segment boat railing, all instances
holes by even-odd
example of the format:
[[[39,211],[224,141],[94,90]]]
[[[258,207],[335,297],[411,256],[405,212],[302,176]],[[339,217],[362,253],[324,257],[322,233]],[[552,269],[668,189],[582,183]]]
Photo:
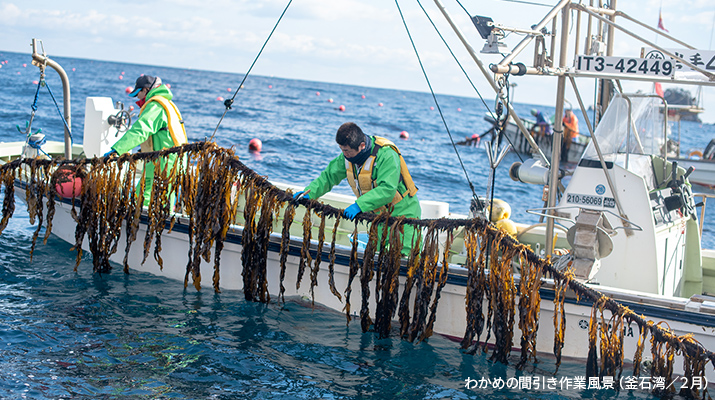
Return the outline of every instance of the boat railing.
[[[71,111],[70,88],[69,79],[65,71],[60,64],[50,59],[44,52],[44,48],[42,54],[38,53],[37,44],[37,39],[32,38],[32,64],[40,68],[43,75],[46,66],[53,68],[59,75],[62,83],[63,93],[63,104],[65,124],[64,131],[64,143],[65,141],[64,154],[66,159],[72,159],[71,122]]]
[[[700,217],[699,226],[700,236],[702,237],[703,228],[706,214],[706,203],[708,198],[715,198],[715,193],[693,193],[693,197],[701,197],[702,199],[702,205],[700,213]]]

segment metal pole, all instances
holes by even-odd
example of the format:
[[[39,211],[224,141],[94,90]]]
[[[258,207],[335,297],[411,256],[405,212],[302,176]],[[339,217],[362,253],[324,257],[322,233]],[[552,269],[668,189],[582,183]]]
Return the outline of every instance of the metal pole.
[[[593,21],[592,23],[593,16],[589,15],[588,16],[587,29],[587,33],[586,40],[584,44],[584,54],[589,55],[591,54],[592,28]],[[590,5],[593,6],[593,0],[590,0]]]
[[[33,64],[37,66],[42,66],[47,65],[54,69],[59,75],[61,79],[63,90],[63,102],[64,116],[66,123],[64,130],[64,141],[65,159],[72,159],[72,150],[70,134],[71,124],[71,113],[70,90],[69,78],[63,68],[56,62],[43,55],[37,54],[37,41],[33,37],[32,42],[32,52]]]
[[[566,75],[562,75],[557,78],[557,95],[555,107],[554,130],[552,140],[552,162],[550,172],[548,200],[549,213],[553,214],[557,202],[560,158],[563,133],[563,115],[565,91],[566,79]],[[570,7],[567,4],[562,11],[561,43],[559,54],[559,68],[565,68],[567,63],[569,14]],[[551,257],[554,244],[554,218],[547,218],[546,236],[546,253],[547,257]]]
[[[602,88],[600,101],[601,115],[604,113],[607,108],[610,101],[611,93],[613,89],[613,83],[609,80],[604,79],[602,82]],[[606,53],[607,56],[612,56],[613,53],[614,37],[615,30],[612,24],[608,24],[607,42]],[[616,0],[612,0],[608,3],[612,10],[616,10]],[[615,23],[615,15],[610,15],[608,19],[611,23]]]
[[[577,11],[576,16],[576,25],[574,38],[575,42],[574,43],[574,58],[575,60],[578,55],[579,51],[579,41],[581,25],[581,17],[582,13],[579,11]]]
[[[698,72],[699,72],[712,81],[715,80],[715,74],[709,72],[702,68],[697,66],[654,43],[645,39],[617,24],[578,4],[574,4],[573,7],[579,9],[609,25],[609,30],[615,28],[651,47],[652,47],[660,51],[664,54],[680,62],[686,66]],[[697,82],[697,84],[703,84],[707,82]],[[668,80],[669,82],[673,80]]]
[[[575,94],[591,136],[591,141],[593,144],[597,154],[608,185],[614,198],[617,207],[624,227],[628,227],[628,217],[623,210],[622,204],[621,204],[618,193],[615,189],[615,186],[609,173],[602,153],[592,125],[589,119],[584,105],[573,76],[569,76],[569,79]],[[633,231],[626,228],[625,232],[627,236],[633,235]]]
[[[555,51],[556,46],[557,24],[557,20],[555,17],[552,21],[552,29],[551,44],[550,49],[551,57],[551,61],[550,65],[552,66],[556,65],[557,61],[556,60],[556,49]]]
[[[620,11],[616,11],[615,15],[622,17],[635,23],[656,33],[683,46],[692,50],[696,48],[666,33],[661,30],[654,28],[642,22],[637,20],[625,13]]]
[[[564,7],[572,1],[570,0],[561,0],[558,5],[553,8],[537,25],[532,28],[533,30],[538,31],[545,27],[548,22],[556,16],[558,12]],[[512,51],[512,52],[503,59],[498,65],[506,65],[510,63],[533,39],[535,35],[527,35]]]
[[[495,80],[484,66],[481,60],[478,56],[476,52],[469,43],[457,25],[453,21],[444,7],[439,0],[433,0],[442,13],[467,50],[470,55],[497,95],[501,92]],[[519,128],[522,133],[533,149],[545,163],[547,166],[551,163],[549,161],[533,139],[512,107],[510,103],[507,103],[507,109],[514,122]],[[571,0],[564,0],[561,2],[567,2]]]

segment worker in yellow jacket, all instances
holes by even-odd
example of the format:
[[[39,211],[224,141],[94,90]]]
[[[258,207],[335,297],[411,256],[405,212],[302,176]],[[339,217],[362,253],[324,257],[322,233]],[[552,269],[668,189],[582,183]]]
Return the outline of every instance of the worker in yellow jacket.
[[[104,156],[126,153],[139,145],[144,152],[156,151],[181,145],[187,143],[187,138],[181,114],[176,106],[172,101],[173,95],[169,88],[163,84],[160,78],[147,75],[142,75],[136,80],[135,89],[128,95],[139,98],[137,105],[141,107],[138,118],[121,138],[112,146],[112,150]],[[148,206],[153,184],[154,172],[154,163],[148,161],[144,166],[145,173],[144,205]],[[170,173],[176,160],[176,154],[161,158],[160,167]]]
[[[358,200],[344,211],[344,216],[352,220],[361,212],[379,212],[389,205],[393,206],[392,216],[405,216],[411,218],[421,218],[421,210],[417,195],[417,189],[410,175],[405,162],[396,146],[390,141],[384,138],[364,134],[360,127],[354,123],[348,122],[340,126],[336,135],[336,141],[342,152],[332,160],[318,178],[311,182],[303,191],[296,193],[295,198],[306,196],[312,199],[317,199],[329,191],[346,177]],[[409,254],[414,236],[414,228],[410,225],[404,225],[403,254]]]

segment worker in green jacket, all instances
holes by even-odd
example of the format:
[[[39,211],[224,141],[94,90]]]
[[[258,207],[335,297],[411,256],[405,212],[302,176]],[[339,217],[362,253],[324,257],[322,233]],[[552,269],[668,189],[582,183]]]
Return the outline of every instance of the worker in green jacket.
[[[176,106],[172,101],[173,95],[169,88],[163,84],[160,78],[147,75],[142,75],[136,80],[135,89],[128,95],[139,98],[137,105],[141,108],[138,118],[121,138],[112,146],[112,150],[104,155],[120,154],[130,151],[139,145],[142,152],[152,152],[181,145],[187,143],[187,138],[181,114]],[[152,161],[144,164],[145,174],[144,205],[148,207],[153,184],[155,165]],[[170,173],[176,160],[176,155],[172,154],[160,160],[160,169],[166,168],[166,174]]]
[[[342,152],[330,162],[324,171],[301,192],[296,193],[295,198],[305,197],[316,199],[328,192],[346,177],[357,198],[355,202],[344,211],[344,216],[352,221],[360,212],[381,212],[388,205],[394,206],[391,216],[401,216],[420,219],[421,210],[417,194],[417,189],[410,175],[405,162],[396,146],[386,138],[365,135],[356,123],[348,122],[340,126],[336,135],[336,141]],[[414,237],[414,228],[408,224],[404,226],[403,247],[403,254],[409,254]]]

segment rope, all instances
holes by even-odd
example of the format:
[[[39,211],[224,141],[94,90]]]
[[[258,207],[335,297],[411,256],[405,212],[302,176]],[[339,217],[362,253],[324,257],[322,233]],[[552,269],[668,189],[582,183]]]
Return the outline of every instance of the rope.
[[[463,72],[474,89],[486,108],[489,112],[494,120],[497,128],[501,131],[498,137],[501,136],[505,137],[514,150],[514,152],[523,164],[524,161],[520,154],[516,149],[510,138],[506,135],[501,135],[508,125],[508,117],[500,124],[500,112],[497,118],[489,108],[479,92],[458,60],[436,26],[432,21],[426,11],[422,8],[425,13],[442,40]],[[508,74],[505,74],[505,85],[507,92],[506,103],[509,104],[509,93],[510,91],[508,81]],[[457,2],[468,16],[471,18],[471,15],[463,5],[457,0]],[[422,7],[421,2],[417,0],[418,4]],[[497,96],[497,102],[498,100],[498,94]]]
[[[35,115],[38,108],[37,106],[39,95],[39,91],[43,81],[44,81],[44,73],[42,70],[41,72],[33,102],[31,106],[32,110],[31,115],[29,121],[27,121],[25,130],[26,138],[29,138],[31,135],[32,124],[34,120]],[[16,125],[17,129],[22,133],[23,133],[19,126],[20,125]]]
[[[391,225],[398,221],[417,227],[431,227],[437,230],[446,230],[461,226],[489,237],[502,252],[521,251],[525,260],[557,279],[563,281],[582,298],[601,304],[615,315],[620,315],[637,323],[640,327],[648,330],[660,342],[668,342],[680,349],[686,349],[689,354],[698,354],[715,362],[715,354],[698,343],[676,335],[656,324],[650,323],[642,316],[636,315],[633,311],[594,289],[569,277],[566,273],[560,271],[550,262],[541,258],[509,235],[500,234],[498,229],[489,225],[485,219],[476,218],[470,219],[419,219],[399,217],[386,217],[371,213],[360,213],[355,221],[372,222],[381,217],[380,222]],[[124,164],[144,160],[157,160],[173,154],[192,155],[193,158],[202,153],[206,155],[225,155],[223,168],[235,169],[245,178],[253,182],[254,188],[276,198],[277,202],[294,204],[292,193],[280,189],[272,185],[265,177],[260,175],[241,162],[232,151],[222,148],[211,142],[197,142],[158,151],[143,153],[126,153],[118,157],[107,157],[70,160],[60,159],[16,159],[0,166],[0,177],[10,177],[4,184],[5,196],[12,196],[12,191],[15,171],[25,166],[33,168],[50,168],[54,166],[74,165],[81,168],[101,168],[110,163]],[[337,217],[342,214],[342,210],[320,202],[303,198],[296,202],[302,206],[309,205],[312,212],[329,217]],[[10,219],[14,211],[14,206],[2,209],[2,220]],[[4,229],[4,225],[0,223],[0,233]]]
[[[33,110],[32,114],[34,117],[34,114],[37,110],[38,109],[37,105],[39,96],[40,86],[41,88],[43,81],[44,83],[44,74],[42,71],[38,83],[33,103],[31,106],[32,110]]]
[[[50,158],[53,158],[40,147],[45,144],[46,144],[46,137],[43,136],[41,140],[34,141],[29,138],[28,139],[28,145],[32,148],[37,150],[46,156]]]
[[[504,137],[511,146],[518,158],[523,164],[524,160],[514,144],[509,137],[505,132],[508,126],[509,117],[510,117],[508,112],[510,103],[511,93],[510,95],[509,72],[504,75],[504,87],[506,91],[506,95],[504,103],[499,100],[497,107],[497,110],[502,103],[503,103],[507,110],[506,117],[503,121],[500,122],[501,115],[501,111],[498,111],[499,118],[496,119],[497,127],[499,129],[499,133],[497,137]]]
[[[56,100],[50,87],[47,83],[47,82],[43,80],[39,82],[41,83],[44,82],[53,101],[55,105],[57,111],[60,118],[63,122],[65,128],[70,138],[70,141],[72,144],[73,140],[71,130],[66,121],[59,108],[58,102]]]
[[[457,156],[459,162],[462,168],[473,196],[479,208],[482,209],[483,205],[477,195],[474,187],[469,177],[467,172],[452,136],[442,111],[424,67],[417,49],[405,20],[404,16],[397,0],[395,0],[396,5],[406,31],[424,76],[444,126],[447,132],[451,143]]]
[[[215,129],[208,141],[212,141],[228,110],[230,110],[235,98],[240,90],[263,51],[289,7],[293,0],[289,0],[288,4],[287,4],[273,28],[260,49],[238,87],[231,98],[224,101],[225,109],[222,115],[219,120]]]
[[[457,64],[460,68],[468,81],[489,113],[496,121],[497,119],[494,114],[485,101],[466,71],[463,67],[437,27],[427,12],[424,8],[419,0],[416,0],[418,4],[423,11],[442,41],[445,45]]]

